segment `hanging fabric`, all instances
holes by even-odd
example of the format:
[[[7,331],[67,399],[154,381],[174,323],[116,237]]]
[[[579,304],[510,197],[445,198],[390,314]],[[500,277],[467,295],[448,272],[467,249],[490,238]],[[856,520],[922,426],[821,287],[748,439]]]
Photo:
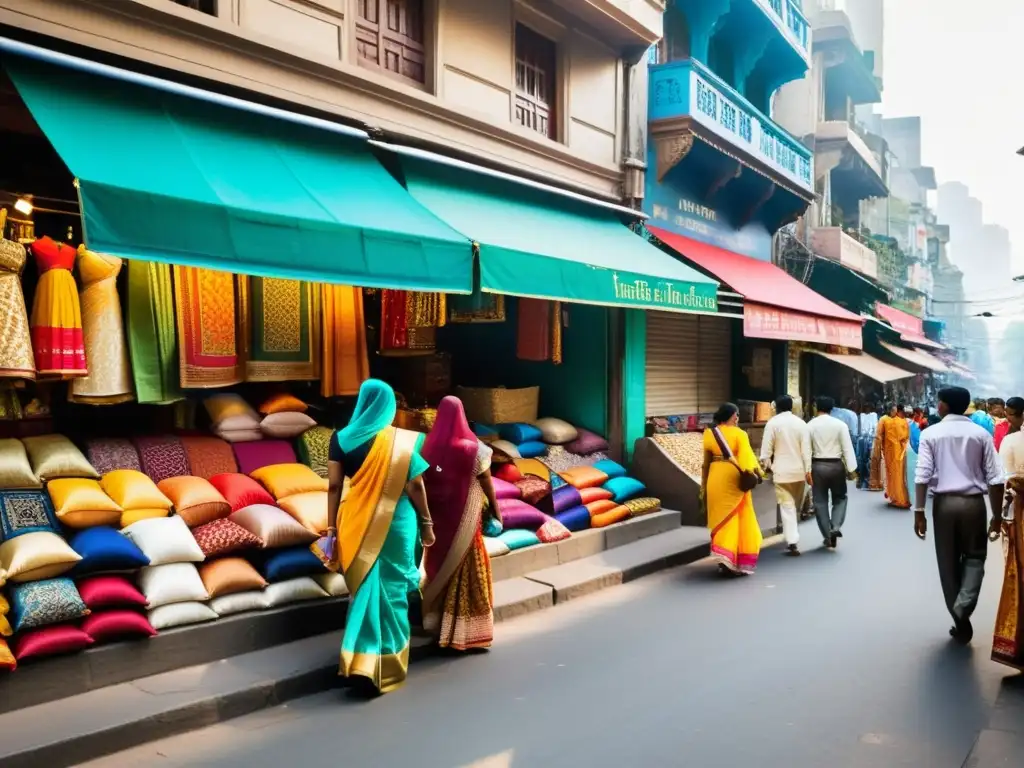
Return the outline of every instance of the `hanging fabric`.
[[[69,399],[75,402],[94,404],[112,404],[134,400],[130,366],[116,281],[122,266],[122,260],[114,256],[92,252],[80,246],[78,250],[78,270],[81,281],[80,301],[82,312],[84,343],[90,371],[86,377],[77,379],[72,383]]]
[[[20,276],[27,259],[27,252],[23,244],[0,238],[0,378],[35,379],[36,371],[29,321]]]
[[[382,351],[402,349],[406,349],[408,345],[407,324],[407,291],[381,290],[381,312],[380,347]]]
[[[325,284],[320,286],[322,313],[322,357],[321,392],[325,397],[356,395],[362,382],[369,378],[369,365],[362,289],[344,285]]]
[[[170,265],[134,260],[127,264],[127,332],[132,376],[138,402],[148,404],[164,404],[174,402],[181,399],[178,345],[174,305],[172,270]]]
[[[318,379],[320,375],[320,294],[311,283],[285,279],[252,277],[240,279],[240,299],[239,316],[243,329],[242,337],[247,381],[269,382]]]
[[[449,323],[491,323],[504,322],[506,318],[505,301],[502,294],[483,293],[478,287],[472,295],[454,295],[448,298],[449,310]]]
[[[40,277],[36,288],[31,317],[31,333],[38,376],[52,378],[70,378],[85,376],[88,372],[85,352],[79,296],[72,270],[75,262],[76,249],[69,245],[56,242],[47,236],[34,242],[30,248],[37,261]]]
[[[244,368],[240,354],[237,314],[236,282],[233,274],[214,270],[176,265],[174,269],[174,284],[178,334],[180,349],[180,383],[183,388],[210,388],[230,386],[243,382]]]
[[[562,361],[562,311],[560,302],[538,299],[519,298],[517,309],[517,358],[529,361],[549,361],[559,365]]]

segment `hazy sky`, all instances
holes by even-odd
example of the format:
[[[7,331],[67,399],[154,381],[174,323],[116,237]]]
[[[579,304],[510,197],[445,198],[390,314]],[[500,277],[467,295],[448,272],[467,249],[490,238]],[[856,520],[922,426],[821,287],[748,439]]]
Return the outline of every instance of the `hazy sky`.
[[[1024,273],[1024,158],[1014,153],[1024,145],[1024,0],[886,0],[883,114],[888,117],[921,115],[923,136],[922,163],[935,167],[939,183],[960,180],[984,203],[984,221],[1008,227],[1013,241],[1016,273]]]

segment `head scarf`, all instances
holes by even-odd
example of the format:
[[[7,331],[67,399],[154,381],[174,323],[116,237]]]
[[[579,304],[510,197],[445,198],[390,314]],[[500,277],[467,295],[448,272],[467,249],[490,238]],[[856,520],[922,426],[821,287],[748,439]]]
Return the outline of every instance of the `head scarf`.
[[[340,430],[337,439],[342,451],[349,452],[371,439],[394,422],[397,411],[397,404],[393,389],[383,381],[370,379],[363,382],[360,388],[356,406],[347,426]]]

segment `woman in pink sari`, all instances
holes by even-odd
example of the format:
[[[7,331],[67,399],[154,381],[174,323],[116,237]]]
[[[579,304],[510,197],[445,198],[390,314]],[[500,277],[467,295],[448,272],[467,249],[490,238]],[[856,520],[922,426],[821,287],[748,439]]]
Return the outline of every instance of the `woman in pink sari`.
[[[469,426],[460,399],[449,396],[440,402],[435,423],[422,448],[421,455],[432,465],[424,477],[434,524],[435,544],[426,551],[425,562],[426,580],[423,590],[423,628],[433,633],[441,647],[463,650],[489,647],[493,639],[493,596],[490,564],[482,534],[485,501],[488,515],[499,516],[490,471],[491,449],[479,441]]]

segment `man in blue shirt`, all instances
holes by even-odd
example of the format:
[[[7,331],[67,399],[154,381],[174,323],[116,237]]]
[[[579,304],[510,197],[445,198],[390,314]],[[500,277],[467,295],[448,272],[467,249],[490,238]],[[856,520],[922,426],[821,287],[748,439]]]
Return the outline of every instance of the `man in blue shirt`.
[[[856,445],[859,435],[859,421],[857,413],[857,406],[854,401],[850,401],[847,408],[833,408],[831,414],[834,417],[839,419],[845,423],[849,429],[852,441]]]
[[[987,402],[984,398],[974,401],[974,411],[967,414],[973,422],[984,428],[989,434],[994,436],[995,426],[994,420],[987,412]]]

